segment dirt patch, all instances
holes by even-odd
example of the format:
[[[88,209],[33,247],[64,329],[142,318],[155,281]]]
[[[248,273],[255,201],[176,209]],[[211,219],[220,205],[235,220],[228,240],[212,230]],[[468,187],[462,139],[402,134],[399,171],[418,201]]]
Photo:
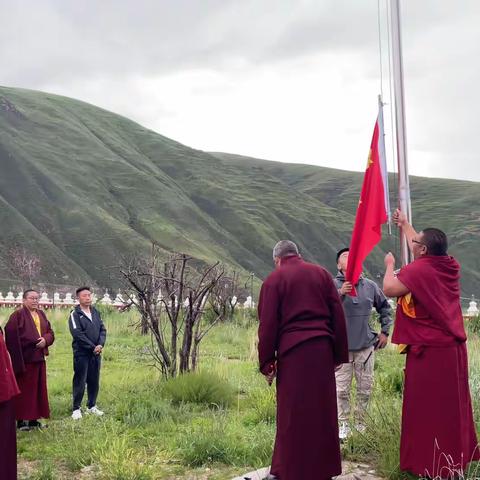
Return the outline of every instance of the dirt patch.
[[[47,463],[47,464],[37,461],[30,461],[19,459],[18,464],[18,480],[26,480],[34,478],[40,474],[44,474],[42,478],[51,478],[57,480],[94,480],[97,476],[98,471],[96,467],[90,466],[82,468],[80,471],[76,472],[71,471],[63,465],[58,463],[53,464]]]

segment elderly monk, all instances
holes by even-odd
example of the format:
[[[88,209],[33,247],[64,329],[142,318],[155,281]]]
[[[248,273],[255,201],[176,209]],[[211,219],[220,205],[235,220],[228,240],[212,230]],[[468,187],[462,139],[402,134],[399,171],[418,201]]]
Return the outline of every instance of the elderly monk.
[[[277,431],[270,478],[285,480],[311,479],[320,480],[328,479],[341,473],[341,463],[338,433],[335,375],[335,367],[348,361],[348,347],[344,313],[339,296],[331,275],[322,267],[303,261],[299,254],[297,246],[291,241],[284,240],[277,243],[273,251],[273,257],[276,268],[263,283],[260,294],[258,310],[259,318],[259,356],[260,370],[271,384],[276,375],[277,397]]]
[[[394,215],[394,220],[405,233],[414,258],[413,262],[401,269],[397,276],[393,275],[395,260],[392,254],[388,254],[385,259],[386,271],[384,279],[384,291],[386,295],[399,297],[392,342],[399,344],[406,353],[406,359],[400,454],[400,468],[420,476],[446,478],[453,478],[462,474],[470,461],[480,459],[473,417],[468,377],[466,338],[460,302],[460,267],[456,260],[447,254],[447,236],[437,228],[429,228],[417,233],[408,222],[404,214],[397,210]]]
[[[54,334],[50,324],[44,312],[38,308],[39,304],[39,293],[35,290],[30,289],[23,292],[23,307],[12,314],[5,327],[6,341],[7,347],[11,357],[16,378],[21,393],[15,400],[15,411],[19,430],[28,430],[32,428],[41,428],[42,424],[37,419],[50,417],[47,389],[46,363],[45,358],[48,354],[48,347],[54,343]]]
[[[16,453],[15,409],[14,405],[14,397],[20,393],[15,378],[9,354],[6,347],[2,331],[0,328],[0,479],[5,480],[17,480]]]

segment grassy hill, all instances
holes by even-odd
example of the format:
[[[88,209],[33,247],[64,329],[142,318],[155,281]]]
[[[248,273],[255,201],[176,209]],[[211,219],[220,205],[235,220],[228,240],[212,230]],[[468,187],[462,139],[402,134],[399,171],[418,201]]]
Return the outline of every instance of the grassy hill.
[[[0,284],[4,290],[15,281],[8,266],[7,256],[11,245],[21,244],[42,257],[42,281],[63,284],[93,281],[102,286],[115,286],[111,269],[128,253],[147,250],[153,240],[167,251],[183,251],[205,261],[220,260],[246,273],[252,271],[261,278],[271,270],[271,248],[278,239],[291,238],[298,242],[305,257],[334,269],[334,251],[348,243],[363,174],[311,166],[279,163],[226,154],[204,152],[190,148],[147,129],[125,118],[85,103],[67,98],[33,91],[0,87]],[[453,252],[463,264],[465,294],[480,293],[480,258],[476,253],[480,232],[480,184],[462,181],[412,178],[412,200],[416,226],[434,225],[444,229],[450,236]],[[386,239],[365,264],[372,277],[382,272],[383,251],[397,247],[394,237]]]

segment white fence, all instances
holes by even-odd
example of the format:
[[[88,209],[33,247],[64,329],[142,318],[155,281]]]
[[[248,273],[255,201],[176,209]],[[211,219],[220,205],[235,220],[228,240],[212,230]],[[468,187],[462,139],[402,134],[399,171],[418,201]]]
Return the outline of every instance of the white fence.
[[[53,298],[48,296],[47,292],[42,292],[39,301],[40,307],[44,309],[57,308],[70,308],[74,306],[78,303],[72,293],[67,293],[62,297],[60,293],[54,293]],[[129,302],[123,298],[119,292],[116,296],[110,296],[107,290],[100,300],[93,293],[93,303],[98,303],[115,307],[121,309],[127,306]],[[22,300],[23,292],[19,292],[15,294],[10,290],[5,296],[0,291],[0,308],[15,308],[22,305]],[[477,302],[471,298],[468,308],[464,312],[464,316],[468,318],[478,316],[480,313]],[[256,304],[249,295],[243,303],[237,302],[235,296],[231,302],[240,308],[250,309],[256,308]],[[394,309],[396,305],[393,299],[389,299],[390,306]],[[467,299],[462,297],[463,301]]]
[[[47,292],[42,292],[39,300],[39,304],[42,309],[59,308],[70,308],[74,306],[78,303],[72,293],[67,293],[62,297],[60,293],[54,293],[53,297],[49,297]],[[121,309],[129,305],[129,301],[124,299],[119,292],[115,297],[109,295],[107,290],[100,300],[94,293],[92,296],[93,303],[97,303],[110,306]],[[19,292],[15,294],[10,290],[5,296],[0,291],[0,308],[15,308],[23,304],[23,292]],[[232,299],[234,304],[238,307],[243,308],[255,308],[256,304],[249,295],[243,304],[239,302],[237,303],[236,298]]]

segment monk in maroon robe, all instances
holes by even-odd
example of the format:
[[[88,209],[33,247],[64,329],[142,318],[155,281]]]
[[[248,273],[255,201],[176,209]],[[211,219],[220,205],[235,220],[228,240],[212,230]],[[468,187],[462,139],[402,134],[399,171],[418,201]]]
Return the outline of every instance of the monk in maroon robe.
[[[262,285],[258,307],[259,321],[259,356],[260,370],[271,384],[276,375],[277,397],[277,431],[270,477],[285,480],[311,479],[320,480],[328,479],[341,473],[341,462],[338,429],[335,377],[335,366],[348,362],[348,350],[345,320],[342,305],[331,275],[324,268],[302,261],[295,243],[281,240],[274,248],[275,271],[271,273]]]
[[[44,312],[38,309],[39,293],[33,290],[26,290],[23,296],[23,307],[12,314],[5,327],[6,341],[7,347],[11,357],[16,378],[21,393],[15,400],[15,410],[19,428],[26,431],[30,428],[42,426],[37,419],[50,417],[47,389],[46,362],[45,358],[48,354],[48,347],[54,343],[54,334],[50,324]]]
[[[393,255],[388,254],[385,260],[387,270],[384,279],[384,290],[386,295],[399,297],[392,343],[400,344],[406,357],[400,454],[400,469],[429,478],[453,478],[463,475],[469,462],[480,459],[469,388],[466,339],[460,302],[460,267],[454,258],[447,254],[447,237],[441,230],[429,228],[417,233],[408,223],[404,215],[397,210],[393,219],[404,229],[415,260],[401,269],[395,278]]]
[[[15,418],[14,397],[20,393],[15,378],[10,358],[5,343],[2,330],[0,328],[0,479],[5,480],[17,480],[17,474],[16,441]]]

